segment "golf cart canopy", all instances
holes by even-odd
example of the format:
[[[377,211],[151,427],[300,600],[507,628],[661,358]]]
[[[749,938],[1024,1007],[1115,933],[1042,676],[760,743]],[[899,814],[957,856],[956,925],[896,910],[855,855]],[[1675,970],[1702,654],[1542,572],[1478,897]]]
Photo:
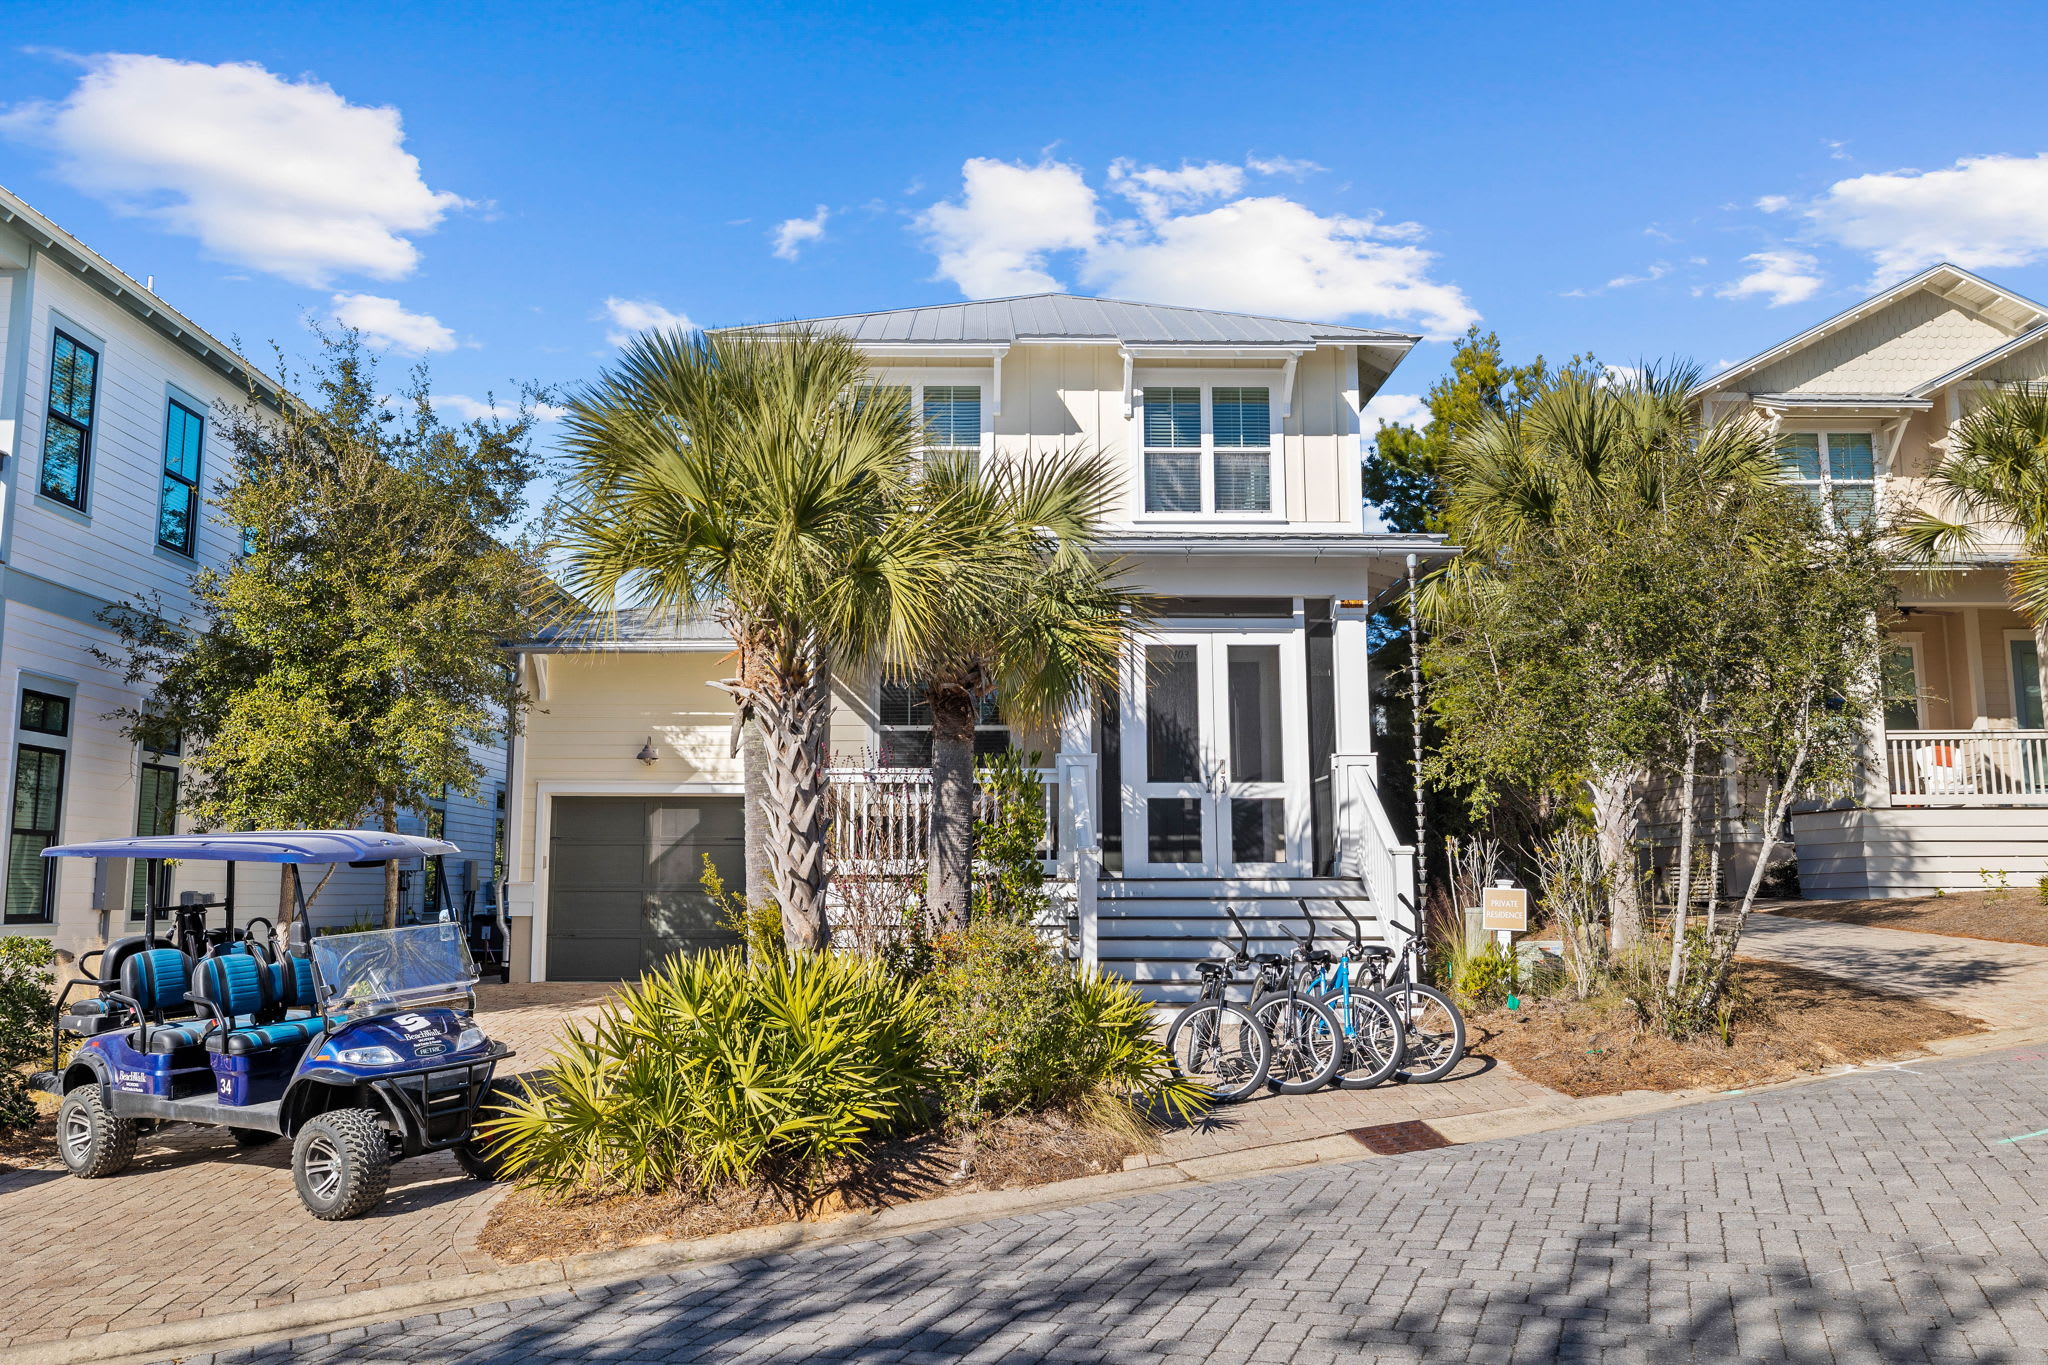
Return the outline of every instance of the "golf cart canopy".
[[[135,859],[174,859],[289,864],[365,863],[459,854],[458,846],[442,839],[366,830],[314,830],[149,836],[124,838],[55,846],[42,850],[43,857],[81,857]]]

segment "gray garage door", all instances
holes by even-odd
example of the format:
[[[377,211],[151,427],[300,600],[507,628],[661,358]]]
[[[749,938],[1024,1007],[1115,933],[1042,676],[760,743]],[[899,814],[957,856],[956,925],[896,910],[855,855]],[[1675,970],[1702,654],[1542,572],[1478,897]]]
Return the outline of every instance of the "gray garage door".
[[[743,813],[740,797],[558,797],[554,799],[549,870],[548,977],[557,980],[613,980],[634,977],[677,951],[700,951],[738,942],[735,935],[717,925],[718,914],[699,884],[707,853],[730,888],[744,885]]]

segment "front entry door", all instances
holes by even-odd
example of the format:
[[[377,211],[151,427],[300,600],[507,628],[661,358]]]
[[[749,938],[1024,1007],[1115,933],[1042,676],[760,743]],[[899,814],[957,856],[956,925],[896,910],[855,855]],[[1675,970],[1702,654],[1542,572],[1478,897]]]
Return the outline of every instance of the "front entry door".
[[[1283,876],[1307,872],[1306,691],[1299,632],[1229,633],[1185,632],[1154,636],[1141,647],[1126,686],[1122,736],[1127,875],[1153,877]]]

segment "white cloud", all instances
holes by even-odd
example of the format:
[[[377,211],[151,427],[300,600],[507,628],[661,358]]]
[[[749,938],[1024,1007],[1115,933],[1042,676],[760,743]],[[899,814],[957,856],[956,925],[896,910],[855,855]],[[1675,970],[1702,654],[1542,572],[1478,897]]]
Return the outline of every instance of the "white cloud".
[[[1819,291],[1824,282],[1815,258],[1803,252],[1780,250],[1755,253],[1744,257],[1744,262],[1756,267],[1747,274],[1715,291],[1718,297],[1737,299],[1759,296],[1765,297],[1772,308],[1805,301]]]
[[[508,422],[519,417],[518,404],[479,400],[464,394],[440,394],[432,396],[432,402],[435,407],[463,422],[486,420]],[[546,403],[535,403],[532,408],[533,418],[540,423],[554,422],[566,414],[566,408]]]
[[[1479,317],[1458,288],[1429,278],[1435,255],[1409,243],[1423,233],[1418,224],[1385,224],[1375,217],[1318,214],[1296,201],[1277,196],[1243,196],[1244,168],[1211,162],[1170,170],[1119,160],[1108,169],[1107,187],[1137,206],[1139,218],[1105,223],[1097,194],[1077,166],[1049,161],[1029,166],[976,157],[964,163],[962,197],[932,205],[917,221],[938,258],[938,277],[951,280],[971,299],[1061,289],[1052,256],[1069,251],[1079,279],[1108,293],[1150,301],[1320,318],[1363,315],[1416,321],[1433,337],[1453,336]]]
[[[827,206],[820,204],[810,218],[791,218],[783,221],[772,232],[773,254],[776,258],[792,261],[797,260],[802,246],[823,239],[829,212]]]
[[[1778,195],[1765,195],[1755,200],[1755,207],[1763,212],[1772,213],[1782,212],[1791,206],[1792,201],[1788,196]]]
[[[1326,168],[1315,162],[1303,159],[1276,156],[1268,158],[1248,157],[1245,163],[1246,169],[1261,175],[1286,176],[1297,179],[1304,178],[1308,175],[1323,172]]]
[[[464,199],[426,186],[417,159],[405,151],[400,115],[394,108],[352,105],[332,88],[311,78],[288,81],[249,61],[213,65],[138,54],[105,54],[90,59],[87,73],[62,101],[30,101],[0,115],[0,132],[54,149],[61,178],[82,192],[196,239],[219,259],[319,288],[341,273],[396,280],[415,269],[419,253],[409,236],[430,231]]]
[[[1063,284],[1046,270],[1049,252],[1092,247],[1100,236],[1096,196],[1076,167],[1047,160],[1031,167],[987,158],[969,158],[963,165],[962,199],[933,204],[915,221],[938,258],[938,277],[952,280],[971,299],[1060,290]]]
[[[454,332],[430,315],[407,312],[396,299],[366,294],[335,294],[331,301],[335,321],[362,334],[365,342],[374,347],[416,354],[455,349],[457,342]]]
[[[1366,403],[1363,409],[1362,428],[1368,432],[1376,432],[1380,425],[1401,425],[1419,428],[1427,424],[1431,416],[1424,400],[1420,395],[1380,393]]]
[[[1839,181],[1801,210],[1819,236],[1866,255],[1875,262],[1877,283],[1889,283],[1943,260],[1974,269],[2023,266],[2048,256],[2048,153],[2029,157],[1994,155],[1961,159],[1951,168],[1927,172],[1908,169],[1864,175]]]
[[[1561,297],[1578,298],[1593,297],[1610,291],[1659,280],[1672,273],[1672,266],[1667,261],[1657,261],[1640,274],[1625,274],[1610,278],[1602,285],[1590,288],[1584,287],[1563,291]]]
[[[608,297],[604,302],[602,316],[612,325],[606,336],[607,342],[614,346],[626,346],[637,334],[648,331],[695,331],[695,324],[683,313],[673,311],[651,300]]]
[[[1646,378],[1647,372],[1643,367],[1611,364],[1603,364],[1601,379],[1607,387],[1624,387],[1641,383]]]

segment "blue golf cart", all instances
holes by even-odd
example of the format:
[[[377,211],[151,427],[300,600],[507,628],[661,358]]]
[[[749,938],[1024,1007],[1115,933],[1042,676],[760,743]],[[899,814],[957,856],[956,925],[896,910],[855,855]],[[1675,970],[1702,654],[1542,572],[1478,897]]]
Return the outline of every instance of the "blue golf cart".
[[[33,1077],[35,1087],[62,1096],[56,1128],[60,1157],[73,1175],[88,1179],[114,1175],[132,1160],[140,1134],[172,1122],[225,1127],[244,1148],[290,1138],[295,1189],[313,1216],[331,1221],[359,1216],[382,1199],[392,1160],[449,1149],[473,1177],[491,1179],[490,1162],[472,1140],[472,1128],[508,1048],[489,1039],[473,1018],[477,973],[462,924],[449,920],[353,933],[312,936],[300,868],[311,864],[375,868],[395,859],[437,859],[460,850],[444,840],[359,830],[141,836],[50,847],[43,856],[148,860],[162,869],[149,889],[143,932],[80,956],[80,979],[67,982],[57,998],[51,1069]],[[280,864],[295,912],[282,935],[262,916],[236,923],[235,870],[239,863]],[[225,862],[225,895],[168,906],[169,868],[157,860]],[[97,991],[97,998],[70,999],[80,987]]]

